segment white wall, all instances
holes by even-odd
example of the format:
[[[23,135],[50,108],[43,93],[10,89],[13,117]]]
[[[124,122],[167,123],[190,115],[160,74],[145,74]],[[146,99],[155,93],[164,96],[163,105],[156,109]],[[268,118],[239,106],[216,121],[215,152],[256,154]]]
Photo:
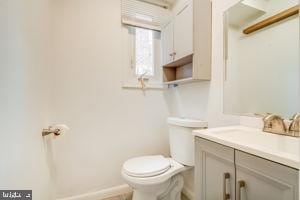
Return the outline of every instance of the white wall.
[[[214,1],[213,20],[213,73],[211,82],[204,82],[182,85],[164,92],[160,91],[148,91],[144,94],[138,90],[122,90],[122,72],[123,67],[122,58],[122,30],[120,20],[120,0],[103,1],[95,0],[52,0],[53,6],[53,28],[50,22],[36,31],[41,35],[48,38],[52,45],[51,49],[52,55],[47,78],[51,83],[50,114],[50,123],[65,123],[72,129],[68,134],[54,141],[55,178],[57,185],[57,197],[66,197],[104,189],[123,184],[120,172],[122,163],[129,158],[135,156],[153,154],[161,154],[168,155],[169,151],[167,136],[167,129],[165,121],[168,115],[206,119],[211,127],[238,123],[238,117],[224,116],[222,112],[223,108],[222,94],[223,68],[223,43],[222,14],[224,7],[234,1]],[[31,58],[30,63],[42,63],[43,59],[36,61],[36,54],[39,58],[46,41],[26,40],[12,33],[23,34],[28,33],[14,30],[20,26],[12,27],[3,20],[1,24],[6,27],[6,34],[0,37],[3,42],[10,38],[18,42],[32,42],[40,47],[29,56],[24,52],[30,52],[27,45],[16,43],[16,48],[22,52],[15,56],[15,49],[11,53],[16,63],[9,59],[1,59],[1,95],[10,99],[1,98],[3,108],[9,108],[5,115],[1,114],[1,119],[5,125],[2,134],[7,132],[11,133],[11,137],[3,137],[7,145],[1,146],[7,149],[14,145],[23,150],[2,154],[7,163],[1,165],[1,180],[7,185],[23,185],[35,188],[37,192],[37,199],[47,199],[44,195],[49,182],[40,134],[40,129],[48,124],[45,116],[44,105],[38,105],[42,102],[47,102],[42,95],[42,88],[47,88],[43,83],[44,66],[38,68],[41,72],[32,66],[27,65],[23,58]],[[21,161],[20,155],[33,155],[23,163],[20,168],[10,168]],[[39,25],[43,17],[37,15],[31,26],[30,32]],[[31,13],[48,13],[43,9],[38,9],[26,1],[27,7],[33,6]],[[192,173],[188,173],[186,179],[188,188],[193,189]],[[0,15],[15,17],[14,13],[4,7]],[[24,102],[31,102],[29,110],[22,110]],[[51,36],[47,36],[48,24],[51,29]],[[33,5],[42,7],[44,0]],[[10,6],[15,6],[16,0],[10,0]],[[10,177],[5,174],[9,167],[13,173],[9,173]],[[21,134],[25,126],[29,134]],[[24,126],[14,126],[12,122],[20,125],[22,121]],[[32,176],[39,178],[32,183]],[[5,52],[8,50],[1,46],[1,51]],[[17,20],[25,19],[22,14]],[[29,84],[26,80],[37,81]],[[24,122],[33,126],[28,128]],[[2,53],[4,58],[10,58]],[[11,174],[16,174],[12,180]],[[0,1],[0,8],[4,5]],[[23,178],[20,182],[18,176]],[[11,85],[12,80],[16,83]]]
[[[1,160],[0,165],[0,189],[24,189],[33,190],[34,199],[52,199],[51,194],[52,188],[46,158],[46,154],[41,133],[42,128],[47,127],[47,106],[46,102],[47,94],[47,83],[45,80],[48,64],[48,36],[49,13],[51,7],[48,0],[0,0],[0,7],[0,111],[0,122],[1,126],[0,135],[0,156]]]
[[[122,62],[122,50],[120,14],[120,1],[116,0],[105,1],[87,0],[55,0],[54,27],[54,50],[52,70],[54,80],[52,94],[56,96],[53,101],[52,122],[67,123],[71,128],[70,134],[55,141],[55,155],[57,178],[57,197],[71,196],[88,192],[100,190],[123,184],[120,174],[121,165],[127,159],[134,156],[161,153],[168,156],[167,130],[165,120],[168,115],[185,117],[204,119],[208,120],[210,127],[233,124],[238,123],[238,117],[224,116],[222,111],[223,107],[222,95],[223,67],[223,53],[222,49],[223,41],[222,16],[223,2],[214,3],[213,22],[213,70],[212,81],[189,84],[170,89],[164,92],[158,91],[148,91],[145,96],[140,90],[125,90],[121,89],[122,79],[121,72],[124,66]],[[192,173],[188,173],[186,179],[188,188],[192,189],[193,185]]]
[[[120,0],[114,0],[102,1],[98,0],[54,0],[54,36],[52,74],[53,74],[52,91],[53,99],[52,104],[51,123],[66,123],[71,129],[70,133],[54,141],[57,189],[57,197],[66,197],[104,189],[120,185],[124,183],[121,177],[121,168],[124,161],[131,157],[152,154],[169,154],[166,120],[168,113],[167,103],[162,91],[148,91],[144,94],[139,90],[122,89],[122,71],[125,66],[122,60],[122,31],[120,13]]]

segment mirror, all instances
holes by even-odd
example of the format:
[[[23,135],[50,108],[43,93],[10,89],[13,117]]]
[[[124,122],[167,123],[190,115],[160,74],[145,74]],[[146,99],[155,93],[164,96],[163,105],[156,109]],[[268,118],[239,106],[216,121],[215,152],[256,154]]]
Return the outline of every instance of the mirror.
[[[243,0],[227,10],[224,14],[224,34],[225,38],[224,51],[225,62],[224,77],[224,113],[229,114],[254,116],[256,114],[274,113],[279,114],[286,118],[290,118],[294,113],[299,112],[300,94],[299,40],[299,4],[298,0]]]

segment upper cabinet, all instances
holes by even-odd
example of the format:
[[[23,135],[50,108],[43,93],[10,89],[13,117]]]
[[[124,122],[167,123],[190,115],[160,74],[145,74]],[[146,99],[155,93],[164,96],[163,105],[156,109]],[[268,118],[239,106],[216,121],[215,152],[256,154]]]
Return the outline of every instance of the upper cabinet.
[[[163,65],[173,62],[174,58],[174,44],[173,46],[174,40],[174,29],[173,20],[166,25],[162,31],[162,49]]]
[[[200,80],[210,80],[211,76],[211,0],[180,0],[174,7],[172,20],[163,28],[162,33],[163,62],[164,82],[167,84],[175,84],[183,82],[188,82]]]
[[[189,55],[193,54],[193,7],[192,2],[187,2],[182,6],[184,7],[180,7],[180,10],[175,13],[174,24],[174,60],[177,60]]]

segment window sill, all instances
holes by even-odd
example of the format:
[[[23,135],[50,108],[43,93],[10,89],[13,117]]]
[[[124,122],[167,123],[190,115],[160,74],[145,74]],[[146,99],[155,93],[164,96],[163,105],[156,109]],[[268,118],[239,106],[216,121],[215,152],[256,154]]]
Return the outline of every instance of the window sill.
[[[146,88],[143,89],[145,90],[163,90],[167,87],[162,83],[146,83]],[[122,88],[125,89],[142,89],[141,84],[138,82],[134,83],[136,82],[125,82],[127,83],[123,83]]]

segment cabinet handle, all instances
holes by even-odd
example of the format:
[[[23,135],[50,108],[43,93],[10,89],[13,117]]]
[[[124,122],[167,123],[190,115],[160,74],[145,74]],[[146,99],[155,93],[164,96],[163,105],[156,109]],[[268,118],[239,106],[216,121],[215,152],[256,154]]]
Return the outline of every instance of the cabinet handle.
[[[245,189],[246,185],[245,181],[241,180],[242,181],[238,181],[238,188],[239,186],[238,191],[238,200],[242,200],[242,190]]]
[[[229,200],[230,198],[230,174],[228,173],[224,173],[223,178],[223,200]]]
[[[176,58],[176,54],[178,53],[174,52],[173,55],[173,60],[177,59]]]
[[[175,59],[174,53],[170,53],[169,55],[171,59],[172,63]]]

